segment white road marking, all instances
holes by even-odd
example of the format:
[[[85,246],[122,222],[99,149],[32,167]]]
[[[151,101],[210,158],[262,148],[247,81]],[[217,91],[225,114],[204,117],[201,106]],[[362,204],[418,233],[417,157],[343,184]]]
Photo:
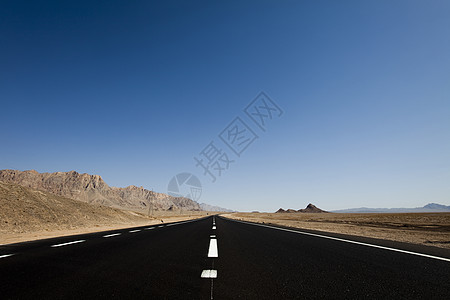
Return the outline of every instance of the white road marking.
[[[186,221],[177,223],[177,225],[191,222],[192,222],[197,220],[189,220],[191,221]]]
[[[50,247],[59,247],[68,245],[80,243],[85,242],[85,240],[79,240],[75,241],[64,243],[53,245]]]
[[[197,221],[199,220],[190,220],[188,221],[181,222],[177,223],[167,224],[165,226],[169,226],[178,225],[187,223]],[[146,230],[155,229],[156,227],[147,227],[149,228],[144,228],[144,230]],[[156,226],[159,227],[165,227],[163,226],[165,225],[159,225],[161,226]]]
[[[217,278],[217,270],[203,270],[201,274],[201,278]]]
[[[0,255],[0,259],[3,258],[9,257],[15,255],[13,254],[7,254],[5,255]]]
[[[392,251],[408,254],[429,258],[450,262],[450,259],[421,253],[404,250],[388,247],[372,244],[345,239],[328,236],[299,231],[281,228],[265,225],[248,222],[235,220],[231,221],[239,222],[252,225],[274,229],[306,235],[334,240],[344,242],[365,246],[382,249]]]
[[[216,238],[216,235],[210,235],[210,238]]]
[[[210,240],[208,255],[208,257],[218,257],[218,250],[217,243],[217,239],[214,238]]]
[[[137,229],[139,230],[134,230],[128,232],[131,233],[139,232],[142,230]]]
[[[216,228],[216,226],[213,226],[212,229],[215,230]]]
[[[107,238],[121,235],[121,233],[113,233],[115,234],[111,234],[103,236],[105,238]]]
[[[176,223],[168,224],[165,226],[178,225],[183,224],[195,221],[197,220],[189,220],[187,221],[180,222]]]

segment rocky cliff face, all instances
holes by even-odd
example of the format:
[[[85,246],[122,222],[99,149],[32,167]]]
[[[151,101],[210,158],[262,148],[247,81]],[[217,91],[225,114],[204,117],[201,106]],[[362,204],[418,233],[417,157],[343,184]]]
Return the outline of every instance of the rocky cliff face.
[[[0,170],[0,181],[14,183],[27,187],[40,190],[61,196],[89,203],[127,209],[148,209],[149,204],[153,202],[153,209],[158,210],[165,210],[179,208],[186,210],[201,210],[198,203],[190,199],[179,197],[174,197],[161,193],[152,192],[142,187],[130,186],[123,188],[111,187],[107,185],[99,175],[80,174],[74,171],[66,172],[44,173],[39,173],[35,171]]]

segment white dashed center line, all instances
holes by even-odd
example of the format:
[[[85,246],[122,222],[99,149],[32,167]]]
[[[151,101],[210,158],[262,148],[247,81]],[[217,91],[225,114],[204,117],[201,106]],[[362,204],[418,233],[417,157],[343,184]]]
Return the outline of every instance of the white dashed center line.
[[[133,230],[131,231],[128,232],[130,233],[140,232],[142,230]]]
[[[107,238],[121,235],[121,233],[114,233],[116,234],[111,234],[103,236],[105,238]]]
[[[217,270],[203,270],[201,276],[201,278],[217,278]]]
[[[208,257],[218,257],[218,250],[217,243],[217,239],[214,238],[210,240],[208,255]]]
[[[50,247],[59,247],[68,245],[80,243],[85,242],[85,240],[79,240],[75,241],[64,243],[53,245]]]
[[[159,225],[161,226],[157,226],[160,228],[165,227],[163,225]]]
[[[202,271],[201,276],[201,278],[208,278],[211,280],[210,299],[213,299],[213,291],[214,279],[217,278],[217,270],[214,269],[214,258],[218,258],[218,247],[217,242],[216,235],[212,234],[210,236],[210,242],[208,252],[208,256],[209,258],[213,258],[211,261],[211,269],[207,269]],[[213,216],[212,226],[212,230],[216,230],[215,216],[214,218]]]
[[[148,230],[155,229],[155,227],[148,227],[150,228],[145,228],[145,230]]]
[[[9,257],[15,255],[13,254],[7,254],[5,255],[0,255],[0,259],[3,258]]]

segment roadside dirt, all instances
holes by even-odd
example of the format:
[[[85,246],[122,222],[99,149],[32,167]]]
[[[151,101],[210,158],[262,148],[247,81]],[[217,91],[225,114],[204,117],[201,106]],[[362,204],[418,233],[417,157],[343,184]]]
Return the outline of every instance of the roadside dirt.
[[[98,205],[94,205],[28,188],[15,184],[0,182],[0,244],[6,244],[54,237],[102,231],[171,222],[199,218],[209,213],[207,212],[155,212],[151,217],[142,212],[126,211]]]

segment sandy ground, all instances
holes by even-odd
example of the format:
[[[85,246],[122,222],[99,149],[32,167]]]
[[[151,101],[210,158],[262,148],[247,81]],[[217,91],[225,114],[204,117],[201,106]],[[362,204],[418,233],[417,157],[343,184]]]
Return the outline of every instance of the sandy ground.
[[[207,214],[206,212],[201,213],[195,212],[191,215],[164,215],[154,219],[145,221],[130,222],[125,224],[97,225],[90,227],[84,227],[72,229],[58,230],[43,230],[37,231],[16,233],[0,232],[0,245],[43,239],[57,237],[74,235],[97,232],[120,229],[134,227],[167,223],[201,218]]]
[[[223,214],[223,216],[230,218],[260,223],[281,225],[290,227],[323,231],[390,240],[432,246],[443,248],[450,249],[450,213],[411,213],[389,214],[351,214],[329,213],[320,214],[298,213],[283,214],[277,213],[234,213],[232,214]]]
[[[6,244],[62,236],[141,226],[186,220],[205,216],[209,212],[171,211],[156,211],[148,217],[147,212],[124,211],[114,208],[96,205],[62,197],[14,184],[0,182],[0,244]]]

